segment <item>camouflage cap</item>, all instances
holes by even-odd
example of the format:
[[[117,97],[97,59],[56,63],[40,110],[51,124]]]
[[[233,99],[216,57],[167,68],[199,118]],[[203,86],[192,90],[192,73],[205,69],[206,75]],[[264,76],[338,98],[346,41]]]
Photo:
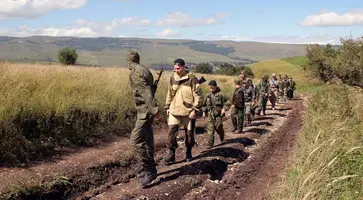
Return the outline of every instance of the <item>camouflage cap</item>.
[[[128,60],[130,62],[140,63],[140,57],[138,53],[139,52],[134,51],[130,51],[128,55],[127,61]]]

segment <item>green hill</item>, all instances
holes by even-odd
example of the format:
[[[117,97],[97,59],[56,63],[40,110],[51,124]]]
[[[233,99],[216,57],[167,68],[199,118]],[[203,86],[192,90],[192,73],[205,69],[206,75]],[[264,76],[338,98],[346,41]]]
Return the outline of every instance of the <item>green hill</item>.
[[[213,62],[225,62],[241,64],[247,64],[272,59],[303,55],[305,52],[304,45],[249,42],[219,41],[172,40],[160,39],[124,38],[93,38],[59,37],[37,36],[27,37],[0,37],[0,59],[13,61],[30,62],[38,61],[53,62],[57,61],[57,53],[61,48],[69,46],[76,48],[79,54],[78,64],[105,66],[126,66],[126,58],[127,52],[131,49],[137,50],[141,54],[142,63],[146,65],[165,64],[169,64],[178,57],[183,57],[188,63]]]

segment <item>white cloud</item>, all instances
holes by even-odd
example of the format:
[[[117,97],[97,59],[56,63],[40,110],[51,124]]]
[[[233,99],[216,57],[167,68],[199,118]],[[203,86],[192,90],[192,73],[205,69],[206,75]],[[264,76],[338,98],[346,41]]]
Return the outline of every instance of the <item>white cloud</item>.
[[[193,18],[189,15],[185,13],[181,12],[172,12],[174,13],[169,13],[167,14],[161,19],[156,22],[157,25],[162,26],[170,26],[170,25],[182,27],[189,27],[202,26],[209,25],[220,24],[224,23],[223,19],[229,14],[224,13],[211,15],[209,18]]]
[[[140,17],[138,16],[134,16],[136,17],[131,17],[119,19],[116,19],[112,21],[112,24],[124,25],[128,24],[129,25],[138,25],[142,26],[149,25],[151,24],[151,20],[147,19],[143,19]]]
[[[331,35],[325,34],[311,34],[313,35],[301,36],[281,36],[261,37],[254,37],[253,36],[252,41],[264,42],[275,43],[296,44],[325,44],[329,43],[332,44],[340,44],[340,40],[339,37],[329,36]]]
[[[347,12],[343,14],[340,15],[334,12],[322,11],[316,14],[308,16],[300,23],[300,25],[305,26],[348,26],[359,25],[363,25],[363,12],[362,10],[360,11],[355,11]]]
[[[98,36],[99,33],[98,33],[87,27],[73,28],[54,28],[50,27],[38,28],[34,28],[27,26],[20,26],[13,30],[5,29],[0,29],[0,35],[7,35],[21,37],[25,37],[34,35],[53,36],[66,36],[85,37],[94,37]]]
[[[57,1],[53,0],[0,0],[0,19],[15,18],[33,18],[41,16],[51,11],[61,9],[75,9],[85,6],[88,0],[61,0]]]
[[[117,29],[124,27],[122,26],[131,25],[135,29],[139,30],[141,26],[144,27],[151,23],[149,19],[143,19],[139,17],[127,17],[129,18],[115,19],[110,22],[98,21],[90,21],[81,19],[74,22],[71,26],[65,27],[52,27],[34,28],[24,25],[11,30],[7,29],[0,29],[0,35],[7,35],[23,37],[28,36],[37,35],[60,36],[90,37],[105,37],[119,35],[116,33]],[[142,30],[145,31],[145,29]]]
[[[246,38],[248,37],[230,36],[223,36],[218,39],[220,39],[224,40],[241,41],[247,41],[264,42],[271,43],[292,44],[328,44],[326,43],[335,44],[340,44],[340,38],[338,37],[331,36],[327,34],[311,34],[313,35],[301,36],[272,36],[258,37],[254,37]]]
[[[179,31],[178,30],[166,29],[164,31],[156,33],[156,36],[159,37],[180,37],[181,35]]]
[[[240,41],[244,41],[249,39],[241,37],[233,36],[222,36],[221,39],[227,40]]]

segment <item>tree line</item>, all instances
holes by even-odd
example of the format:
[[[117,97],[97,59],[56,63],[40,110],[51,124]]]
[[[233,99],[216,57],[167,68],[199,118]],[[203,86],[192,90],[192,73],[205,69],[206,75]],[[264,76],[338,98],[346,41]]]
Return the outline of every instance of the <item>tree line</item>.
[[[337,81],[353,86],[358,86],[363,88],[363,37],[356,39],[351,38],[347,39],[340,39],[342,45],[338,48],[334,48],[329,44],[324,46],[315,44],[316,45],[307,45],[306,50],[307,61],[302,67],[303,69],[326,83],[328,82]]]
[[[215,67],[209,63],[205,62],[207,63],[199,63],[195,68],[194,66],[193,70],[195,73],[208,74],[230,75],[232,76],[237,75],[238,75],[243,71],[244,71],[246,76],[249,77],[254,77],[254,74],[251,68],[247,66],[241,65],[243,66],[235,66],[231,64],[227,63],[224,63],[219,65]]]
[[[209,63],[199,63],[195,68],[194,66],[193,71],[197,73],[208,74],[209,74],[232,75],[230,76],[239,75],[243,70],[247,76],[248,77],[254,77],[254,75],[251,68],[246,66],[235,66],[231,64],[227,63],[220,64],[215,68]],[[60,49],[58,53],[58,59],[61,64],[66,65],[75,65],[78,57],[78,54],[75,48],[67,47]]]

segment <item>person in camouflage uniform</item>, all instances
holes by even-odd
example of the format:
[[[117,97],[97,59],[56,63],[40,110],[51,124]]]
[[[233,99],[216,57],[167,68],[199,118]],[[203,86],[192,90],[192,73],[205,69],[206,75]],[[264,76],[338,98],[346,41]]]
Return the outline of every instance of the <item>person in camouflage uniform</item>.
[[[288,77],[286,74],[283,80],[284,84],[284,95],[285,99],[288,98],[288,89],[290,86],[290,82],[288,81]]]
[[[206,116],[206,113],[208,113],[208,119],[207,130],[209,137],[208,144],[208,148],[212,148],[213,147],[215,138],[213,137],[216,131],[220,138],[221,144],[224,140],[225,133],[224,131],[222,118],[225,114],[225,111],[228,110],[228,100],[223,94],[217,84],[216,80],[212,80],[208,83],[210,91],[204,99],[202,108],[203,114],[203,118],[207,117]]]
[[[277,80],[278,88],[278,102],[280,102],[280,99],[285,102],[286,100],[284,90],[285,92],[285,87],[284,89],[285,85],[284,80],[283,81],[282,77],[280,73],[278,76],[278,82]]]
[[[157,172],[154,159],[154,140],[152,126],[154,116],[157,116],[159,112],[158,106],[155,97],[155,92],[154,77],[147,67],[140,65],[140,57],[138,53],[134,51],[131,51],[128,56],[128,63],[130,71],[129,78],[130,85],[132,92],[133,100],[135,104],[137,112],[137,118],[130,137],[136,158],[141,166],[142,172],[139,174],[141,187],[144,187],[152,182],[157,176]]]
[[[251,114],[252,108],[252,104],[255,98],[255,91],[254,87],[252,83],[252,80],[248,78],[246,84],[244,88],[244,92],[245,108],[245,118],[247,121],[245,126],[248,124],[250,124],[252,120],[252,112]]]
[[[287,90],[288,95],[288,99],[291,100],[293,99],[293,94],[296,87],[296,83],[295,82],[292,78],[293,77],[289,77],[288,82],[288,92]]]
[[[243,80],[239,79],[241,78],[236,78],[234,82],[235,82],[235,89],[232,98],[231,106],[233,110],[232,109],[231,117],[233,128],[232,132],[237,133],[237,134],[243,132],[244,118],[245,98],[244,93]]]
[[[269,89],[269,85],[267,79],[266,75],[264,78],[263,76],[261,82],[257,85],[258,95],[258,103],[257,114],[260,115],[262,110],[264,116],[265,114],[266,116],[266,109],[268,98]]]
[[[278,99],[277,96],[278,98],[278,84],[276,76],[275,72],[274,74],[273,72],[271,80],[269,82],[269,93],[268,98],[271,104],[272,110],[275,110],[275,106]]]

